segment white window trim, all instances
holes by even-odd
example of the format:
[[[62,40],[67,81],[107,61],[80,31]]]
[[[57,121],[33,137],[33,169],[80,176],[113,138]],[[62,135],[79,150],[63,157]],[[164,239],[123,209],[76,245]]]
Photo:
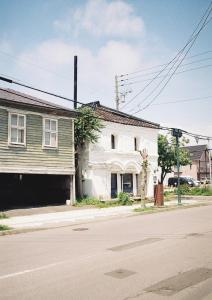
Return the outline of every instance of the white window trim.
[[[42,141],[42,145],[43,149],[58,149],[58,119],[54,118],[50,118],[47,117],[43,118],[43,130]],[[56,132],[55,130],[56,136],[56,144],[55,146],[47,145],[45,143],[45,122],[46,120],[55,121],[56,123]],[[50,133],[53,131],[49,131]]]
[[[8,123],[8,144],[9,146],[20,147],[20,146],[22,147],[26,147],[26,115],[15,112],[9,112]],[[22,128],[21,129],[24,129],[24,142],[22,143],[16,142],[12,142],[11,139],[11,130],[13,126],[12,127],[11,121],[11,117],[12,115],[16,115],[19,116],[24,117],[24,127]],[[18,126],[14,128],[16,128],[19,129],[21,128],[18,128]]]

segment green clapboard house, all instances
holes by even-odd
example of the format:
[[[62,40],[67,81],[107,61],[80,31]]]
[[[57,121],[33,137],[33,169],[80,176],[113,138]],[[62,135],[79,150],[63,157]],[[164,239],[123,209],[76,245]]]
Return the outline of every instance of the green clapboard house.
[[[0,89],[0,210],[18,207],[24,207],[48,205],[59,204],[65,204],[67,199],[69,203],[75,202],[75,173],[74,150],[74,119],[76,116],[76,112],[72,110],[66,109],[50,102],[45,101],[38,98],[9,89]]]

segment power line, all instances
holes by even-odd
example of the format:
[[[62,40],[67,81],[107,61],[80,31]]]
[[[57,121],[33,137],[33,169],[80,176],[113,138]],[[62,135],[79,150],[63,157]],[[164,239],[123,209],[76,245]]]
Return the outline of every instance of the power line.
[[[203,29],[208,23],[211,19],[207,20],[211,13],[212,9],[211,7],[209,11],[209,12],[206,17],[203,23],[195,36],[192,41],[191,44],[187,50],[183,57],[175,68],[173,72],[167,80],[163,86],[159,91],[147,105],[135,112],[135,114],[145,109],[151,105],[159,95],[160,95],[176,72],[180,65],[183,61],[196,41],[200,33]],[[142,102],[146,101],[148,97],[154,93],[154,92],[160,85],[164,80],[163,78],[162,81],[155,87],[151,93],[146,96]],[[171,69],[172,69],[176,62],[175,62],[173,66],[171,68],[168,73],[169,73]],[[212,2],[211,2],[209,7],[211,6]]]
[[[8,83],[14,84],[24,87],[40,92],[45,94],[59,98],[65,100],[70,101],[74,103],[74,100],[57,94],[42,90],[25,84],[20,83],[11,79],[3,77],[0,76],[0,80],[2,80]],[[82,105],[84,105],[86,104],[78,101],[76,102],[80,104]]]
[[[201,19],[185,45],[175,56],[172,60],[168,62],[164,68],[146,85],[145,85],[143,89],[136,94],[132,99],[125,104],[122,108],[126,107],[128,105],[138,96],[154,81],[162,72],[166,70],[168,66],[172,63],[176,64],[183,52],[189,44],[195,41],[199,34],[199,30],[197,33],[195,33],[198,29],[200,25],[209,11],[209,13],[206,19],[206,21],[208,17],[211,12],[211,8],[210,7],[212,3],[211,1],[209,5]],[[202,26],[201,27],[200,31],[205,27],[210,20],[208,22],[204,21]],[[173,66],[172,66],[168,73],[169,73]],[[185,56],[184,57],[185,59]]]
[[[21,97],[38,102],[39,103],[43,104],[43,100],[39,101],[39,99],[25,95],[24,94],[13,91],[0,88],[0,90],[8,93],[11,94]],[[191,133],[187,131],[184,130],[180,130],[187,135],[191,136],[195,138],[206,140],[212,140],[212,137],[198,134]],[[53,95],[60,98],[71,101],[73,102],[74,100],[58,95],[45,91],[40,90],[38,91],[42,92],[46,94]],[[5,82],[19,84],[11,80],[12,79],[4,78],[0,77],[0,80],[7,81]],[[66,109],[66,108],[59,107],[52,104],[48,102],[48,105],[54,108],[61,110]],[[160,126],[159,130],[163,130],[170,131],[174,129],[169,127],[168,127]],[[90,105],[78,101],[78,103],[84,105],[84,106],[88,105],[90,108]],[[25,87],[36,90],[38,89],[31,87],[25,85]]]
[[[179,100],[173,101],[163,102],[151,104],[153,105],[157,105],[170,104],[180,103],[185,102],[189,102],[203,100],[212,99],[212,96],[208,96],[204,97],[201,97],[191,98]]]
[[[180,131],[186,135],[188,135],[194,138],[198,138],[200,140],[212,140],[212,137],[199,134],[192,133],[182,129],[179,129]],[[160,130],[171,131],[174,129],[176,129],[171,127],[166,127],[160,126]]]
[[[118,82],[121,83],[120,86],[130,85],[131,84],[140,82],[150,80],[153,78],[145,79],[137,81],[128,82],[128,81],[138,78],[143,77],[149,75],[153,75],[157,73],[158,72],[149,72],[151,73],[146,73],[141,75],[130,78],[124,79]],[[205,61],[210,60],[212,59],[212,57],[208,57],[210,58],[207,58],[199,60],[194,61],[189,63],[183,64],[179,67],[181,68],[188,65],[192,65],[197,63]],[[159,78],[161,78],[160,76]]]
[[[124,74],[119,75],[118,77],[119,77],[122,78],[120,77],[130,76],[128,75],[139,73],[150,70],[161,67],[166,65],[168,63],[163,63],[165,64],[161,64],[157,65],[147,68],[142,69],[132,72]],[[188,56],[187,59],[188,60],[194,57],[201,56],[212,52],[212,50],[207,50],[209,51],[206,51],[199,53],[196,54],[191,56]]]
[[[183,99],[179,100],[171,101],[156,103],[152,104],[152,106],[164,105],[169,104],[174,104],[179,103],[190,102],[204,100],[202,101],[209,100],[211,98],[212,100],[212,96],[207,96],[203,97],[199,97],[191,98]],[[134,109],[133,109],[128,112],[130,113],[134,111]]]
[[[24,94],[9,90],[1,88],[0,89],[1,91],[17,96],[22,97],[29,100],[32,100],[38,103],[42,104],[44,103],[41,99],[41,101],[33,97],[25,95]],[[49,103],[47,104],[53,108],[60,109],[58,106],[54,106],[53,104]]]
[[[207,64],[209,65],[205,65],[194,68],[187,69],[182,71],[177,72],[176,71],[174,75],[176,76],[177,75],[193,71],[201,69],[203,69],[207,68],[212,67],[212,64]],[[122,86],[127,86],[132,85],[143,82],[149,81],[153,78],[148,78],[150,79],[145,79],[131,82],[121,85]],[[167,73],[166,75],[160,76],[159,75],[158,79],[160,78],[164,78],[168,76]]]

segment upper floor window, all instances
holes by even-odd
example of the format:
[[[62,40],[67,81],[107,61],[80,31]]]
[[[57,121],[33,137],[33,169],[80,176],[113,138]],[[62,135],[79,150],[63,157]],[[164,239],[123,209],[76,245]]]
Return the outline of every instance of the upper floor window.
[[[55,119],[50,119],[46,118],[44,119],[43,128],[43,145],[46,147],[51,147],[56,148],[58,144],[58,121]]]
[[[116,148],[116,144],[115,137],[112,133],[111,138],[111,149],[115,149]]]
[[[21,114],[14,113],[10,113],[9,116],[9,127],[8,125],[9,133],[9,143],[12,144],[21,145],[25,145],[26,143],[26,116]]]
[[[139,140],[136,136],[134,139],[134,150],[137,151],[139,150]]]

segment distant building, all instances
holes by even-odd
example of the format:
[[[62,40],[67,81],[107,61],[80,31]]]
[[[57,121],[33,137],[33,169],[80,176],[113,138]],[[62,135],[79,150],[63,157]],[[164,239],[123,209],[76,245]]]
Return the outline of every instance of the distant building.
[[[75,198],[75,175],[74,152],[74,119],[76,115],[74,111],[63,108],[55,104],[9,89],[0,89],[0,208],[7,208],[46,205],[65,203],[68,198],[73,202]]]
[[[104,127],[101,132],[99,140],[96,144],[89,144],[85,146],[80,156],[81,157],[80,164],[82,169],[83,179],[83,191],[84,195],[106,200],[117,197],[118,193],[122,191],[133,194],[135,196],[140,195],[141,170],[142,160],[139,150],[147,149],[149,162],[148,173],[148,185],[147,194],[149,198],[153,196],[154,179],[156,181],[157,170],[158,166],[158,150],[157,141],[159,129],[159,124],[147,121],[121,112],[101,105],[98,101],[91,104],[99,118],[103,120]]]
[[[209,150],[207,145],[197,145],[193,146],[187,146],[182,148],[186,150],[190,153],[189,154],[190,158],[193,164],[185,166],[180,166],[180,176],[189,176],[195,179],[196,180],[202,181],[210,178],[210,165],[211,163],[209,154]],[[166,183],[169,181],[167,181],[169,177],[177,176],[177,170],[175,166],[174,171],[174,172],[167,175],[166,182]]]
[[[190,158],[192,161],[192,165],[181,167],[181,175],[184,176],[190,176],[197,180],[203,180],[207,178],[209,179],[210,177],[210,166],[209,153],[208,146],[206,145],[198,145],[194,146],[188,146],[183,148],[185,149],[189,152]]]

